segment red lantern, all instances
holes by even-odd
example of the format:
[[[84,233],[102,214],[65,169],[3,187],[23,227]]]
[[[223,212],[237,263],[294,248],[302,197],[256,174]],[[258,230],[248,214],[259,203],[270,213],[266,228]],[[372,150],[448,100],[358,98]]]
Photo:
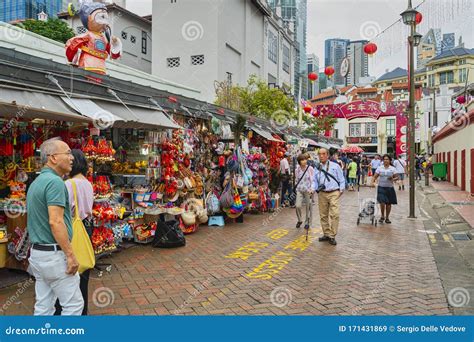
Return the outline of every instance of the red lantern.
[[[310,113],[312,110],[313,109],[312,106],[308,105],[307,104],[304,108],[304,110],[306,113]]]
[[[318,79],[318,75],[316,73],[312,72],[308,74],[308,79],[312,82],[316,81]]]
[[[371,42],[371,43],[366,44],[364,47],[364,52],[370,56],[372,56],[377,50],[377,46],[376,44]]]
[[[331,77],[335,72],[334,68],[331,66],[327,66],[329,67],[326,67],[324,73],[329,77],[327,78],[331,78]]]
[[[466,102],[466,97],[464,95],[460,95],[462,96],[457,97],[456,102],[459,104],[465,104]]]
[[[415,21],[417,25],[421,23],[422,21],[423,16],[421,16],[423,15],[419,12],[418,11],[415,17]]]

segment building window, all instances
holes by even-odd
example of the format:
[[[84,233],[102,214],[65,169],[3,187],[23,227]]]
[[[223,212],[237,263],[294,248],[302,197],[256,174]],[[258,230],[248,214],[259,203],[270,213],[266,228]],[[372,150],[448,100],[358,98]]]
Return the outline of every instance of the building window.
[[[87,32],[87,29],[85,27],[81,26],[80,26],[76,28],[77,34],[83,34]]]
[[[283,45],[283,56],[282,67],[285,72],[289,73],[290,71],[290,48],[285,45]]]
[[[204,64],[204,55],[193,55],[195,56],[191,56],[191,64],[194,65],[200,65]]]
[[[361,124],[359,123],[353,123],[349,124],[349,136],[354,137],[360,137],[361,135]]]
[[[429,74],[428,81],[428,86],[430,87],[434,87],[435,85],[435,76],[436,75],[432,74],[430,76]]]
[[[459,64],[462,65],[466,64],[466,59],[463,59],[459,61]]]
[[[365,129],[366,127],[366,131],[365,135],[368,136],[376,136],[377,128],[377,123],[366,123]]]
[[[454,83],[453,72],[454,71],[448,71],[446,72],[442,72],[438,75],[440,75],[440,84],[445,84]]]
[[[271,31],[269,31],[268,38],[268,58],[276,64],[277,62],[278,44],[278,40],[276,35]]]
[[[464,82],[462,83],[466,82],[467,78],[467,73],[468,69],[466,68],[464,68],[459,70],[459,82]]]
[[[127,32],[122,31],[121,34],[122,39],[127,40],[128,36]]]
[[[147,54],[147,33],[144,31],[142,31],[142,54]]]
[[[179,57],[176,57],[172,58],[167,58],[167,64],[168,68],[176,68],[180,66],[180,59]]]
[[[386,134],[388,137],[392,137],[395,136],[395,119],[387,119],[386,122]]]
[[[134,35],[130,35],[130,39],[131,43],[135,44],[136,42],[136,37]]]

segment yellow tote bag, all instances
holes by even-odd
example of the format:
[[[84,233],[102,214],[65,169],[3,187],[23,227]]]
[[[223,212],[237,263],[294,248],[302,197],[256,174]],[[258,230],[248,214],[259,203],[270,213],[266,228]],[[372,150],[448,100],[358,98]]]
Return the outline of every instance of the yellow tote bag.
[[[72,226],[73,230],[73,235],[71,243],[74,254],[79,264],[79,273],[82,273],[87,270],[94,268],[95,264],[95,256],[92,244],[82,221],[79,214],[77,195],[76,185],[74,180],[71,180],[73,190],[75,207],[75,214],[73,220]]]

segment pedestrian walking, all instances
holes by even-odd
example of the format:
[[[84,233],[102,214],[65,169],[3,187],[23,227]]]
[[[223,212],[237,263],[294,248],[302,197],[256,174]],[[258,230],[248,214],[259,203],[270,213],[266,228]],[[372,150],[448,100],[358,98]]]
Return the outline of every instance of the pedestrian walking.
[[[72,152],[74,159],[71,171],[69,175],[69,179],[65,182],[69,197],[69,201],[71,209],[71,215],[75,215],[76,205],[78,210],[79,216],[83,223],[90,238],[91,237],[93,228],[92,215],[92,211],[94,200],[94,194],[92,185],[87,178],[88,168],[88,162],[82,151],[78,149],[73,149]],[[80,274],[80,289],[84,302],[84,307],[82,313],[83,316],[88,314],[88,286],[90,273],[90,269]],[[56,310],[55,315],[60,315],[63,310],[58,299],[56,302]],[[77,203],[75,201],[74,191],[76,191]]]
[[[380,166],[382,164],[380,159],[379,155],[375,155],[375,156],[370,163],[372,171],[372,176],[374,176],[376,171]]]
[[[357,175],[357,168],[358,170],[357,163],[353,160],[349,159],[348,171],[349,187],[349,191],[354,191],[354,187],[356,183]]]
[[[315,171],[313,187],[318,194],[320,219],[323,232],[323,236],[319,238],[319,241],[327,241],[332,245],[336,245],[337,243],[335,238],[338,232],[339,218],[340,213],[339,208],[339,199],[345,189],[345,178],[342,170],[338,163],[329,161],[328,150],[323,148],[319,150],[320,165]]]
[[[420,156],[416,157],[415,163],[416,176],[416,180],[422,180],[421,174],[422,168],[422,162]]]
[[[397,204],[397,198],[396,193],[394,187],[394,182],[398,180],[397,171],[395,167],[391,165],[392,159],[387,153],[383,157],[383,164],[375,171],[373,185],[377,179],[379,179],[377,193],[377,201],[380,205],[381,213],[381,217],[379,220],[380,224],[384,222],[390,224],[391,222],[389,218],[391,211],[391,206]]]
[[[62,178],[71,172],[73,161],[73,155],[68,145],[57,139],[51,139],[44,142],[40,147],[41,161],[44,166],[40,174],[32,183],[27,194],[27,206],[28,210],[27,225],[31,247],[29,261],[30,271],[36,280],[35,289],[36,299],[34,311],[34,315],[53,315],[55,311],[55,302],[57,297],[62,307],[62,315],[81,315],[84,303],[79,286],[80,279],[78,272],[79,264],[73,252],[70,242],[73,234],[69,198],[66,186]]]
[[[367,185],[367,179],[369,167],[370,164],[368,159],[367,156],[363,156],[363,158],[361,162],[361,181],[362,185]]]
[[[302,216],[302,212],[303,204],[304,202],[305,214],[305,224],[304,228],[309,229],[312,223],[312,196],[314,192],[313,184],[314,174],[314,170],[312,166],[308,165],[308,161],[309,157],[307,154],[300,154],[297,159],[298,163],[296,171],[296,177],[298,184],[296,190],[296,212],[298,221],[295,228],[300,228],[303,222]]]
[[[292,192],[291,189],[291,171],[289,162],[291,157],[287,151],[284,156],[280,162],[280,167],[279,172],[280,170],[281,186],[281,200],[283,204],[282,206],[285,207],[291,205],[290,201],[292,202],[290,197]]]
[[[397,155],[396,157],[395,155],[395,160],[393,161],[393,165],[396,169],[397,173],[399,188],[399,190],[405,190],[404,179],[405,179],[405,175],[407,171],[407,166],[406,162]]]

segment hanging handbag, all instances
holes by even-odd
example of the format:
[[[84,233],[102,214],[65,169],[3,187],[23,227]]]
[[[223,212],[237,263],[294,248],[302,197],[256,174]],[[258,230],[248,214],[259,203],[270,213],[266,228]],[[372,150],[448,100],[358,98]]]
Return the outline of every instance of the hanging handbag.
[[[95,256],[92,244],[84,225],[79,215],[79,210],[78,205],[76,184],[74,180],[71,180],[72,189],[73,189],[75,208],[75,214],[73,220],[72,226],[73,230],[73,235],[71,243],[72,248],[75,256],[79,264],[79,268],[78,272],[82,273],[87,270],[94,268],[95,264]]]
[[[230,208],[234,202],[233,194],[233,190],[231,184],[231,182],[229,181],[224,190],[219,201],[222,208]]]

